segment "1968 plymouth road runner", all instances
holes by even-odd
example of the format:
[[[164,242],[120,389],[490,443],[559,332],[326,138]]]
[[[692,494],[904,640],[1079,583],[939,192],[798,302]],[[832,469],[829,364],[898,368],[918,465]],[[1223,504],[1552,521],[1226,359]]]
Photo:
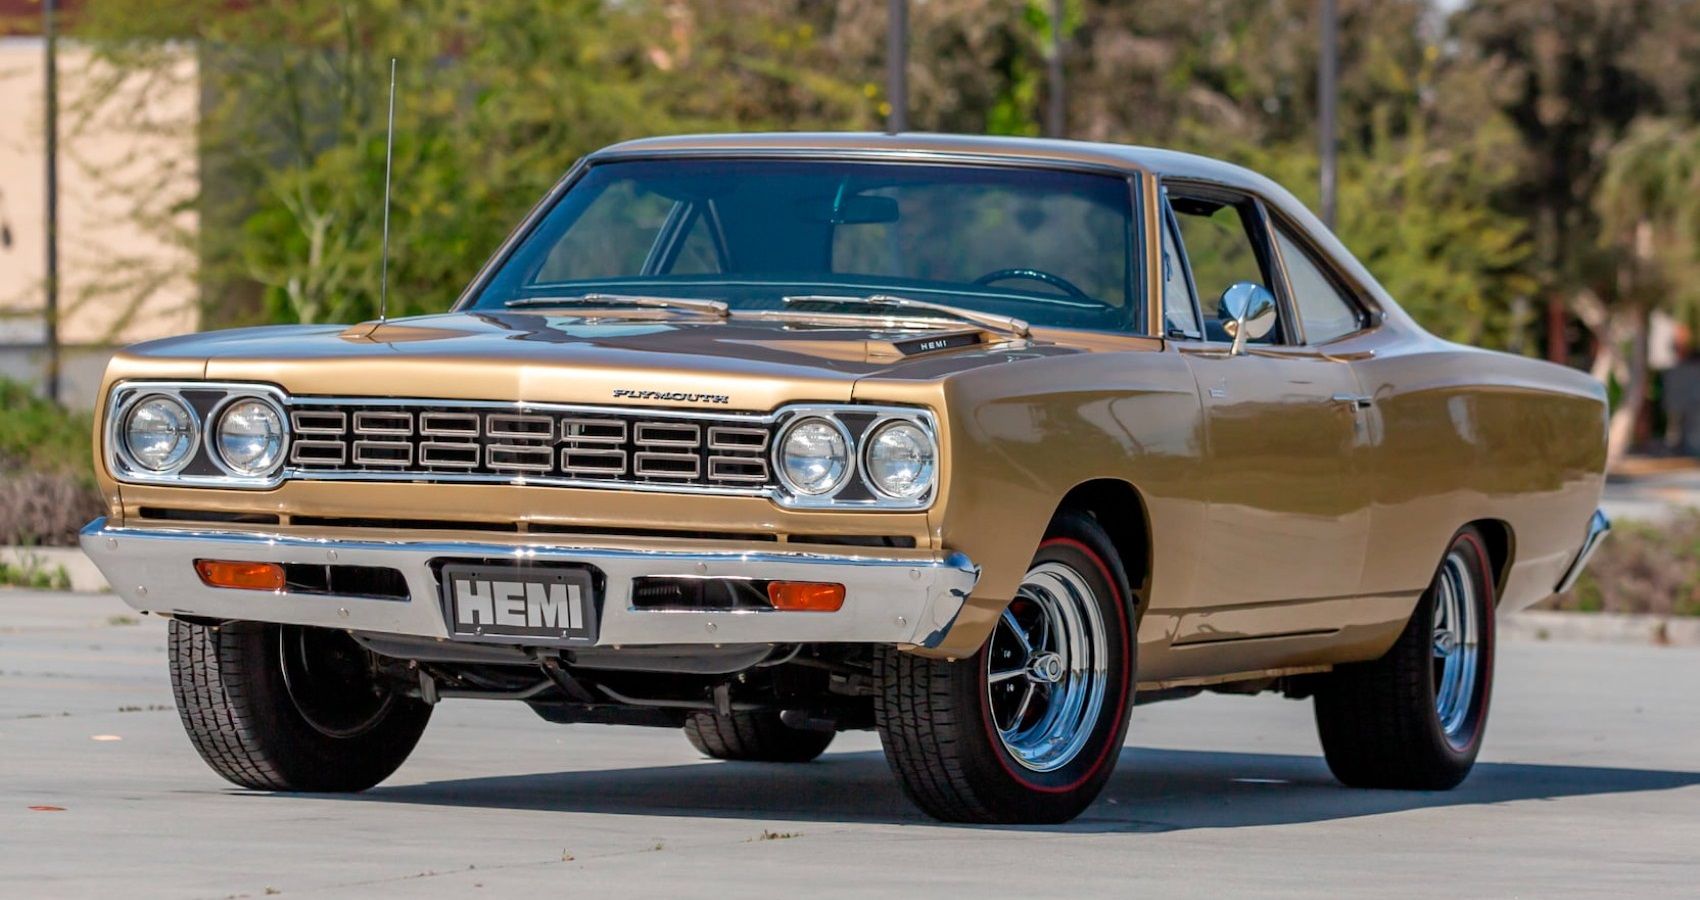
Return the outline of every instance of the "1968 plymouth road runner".
[[[1449,343],[1422,331],[1335,238],[1283,188],[1249,171],[1192,155],[1090,143],[916,135],[797,135],[671,137],[615,145],[575,165],[443,315],[336,325],[254,328],[151,342],[116,355],[104,379],[96,447],[109,516],[87,526],[82,543],[128,605],[170,618],[170,671],[183,723],[205,762],[235,784],[265,790],[360,791],[391,775],[413,749],[436,703],[449,698],[514,699],[552,722],[672,726],[712,758],[800,763],[820,755],[839,730],[875,728],[904,791],[930,815],[965,822],[1056,822],[1080,814],[1110,777],[1135,703],[1213,691],[1311,697],[1328,766],[1348,786],[1443,790],[1466,777],[1482,743],[1495,667],[1495,616],[1566,590],[1603,534],[1604,391],[1582,372]]]

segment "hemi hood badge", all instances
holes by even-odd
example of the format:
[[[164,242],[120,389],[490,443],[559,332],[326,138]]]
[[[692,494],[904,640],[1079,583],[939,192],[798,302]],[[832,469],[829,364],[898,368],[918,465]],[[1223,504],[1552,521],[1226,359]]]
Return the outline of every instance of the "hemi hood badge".
[[[648,390],[615,389],[612,393],[613,398],[636,400],[708,403],[724,405],[729,404],[729,395],[681,392],[664,392]]]

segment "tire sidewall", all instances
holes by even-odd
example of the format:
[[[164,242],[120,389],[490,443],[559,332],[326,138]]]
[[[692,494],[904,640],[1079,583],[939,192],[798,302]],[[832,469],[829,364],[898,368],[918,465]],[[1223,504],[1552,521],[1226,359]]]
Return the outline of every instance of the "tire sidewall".
[[[1051,772],[1036,772],[1018,763],[1004,747],[993,721],[987,694],[987,658],[992,649],[990,639],[966,665],[973,667],[957,683],[962,708],[977,710],[980,720],[965,748],[977,768],[994,774],[986,788],[999,796],[992,798],[994,808],[1027,808],[1026,820],[1057,821],[1073,817],[1096,797],[1113,771],[1128,726],[1134,690],[1137,657],[1135,615],[1126,576],[1112,546],[1094,521],[1083,516],[1063,516],[1055,523],[1038,549],[1029,568],[1049,561],[1064,564],[1078,572],[1091,588],[1108,633],[1110,678],[1100,712],[1087,742],[1071,762]]]
[[[390,775],[411,752],[430,717],[431,707],[414,698],[396,695],[380,719],[356,736],[335,737],[318,730],[299,712],[286,684],[282,666],[281,627],[256,623],[238,623],[224,626],[185,626],[218,628],[217,641],[226,648],[219,653],[226,665],[234,663],[242,670],[236,681],[226,680],[221,687],[225,698],[245,718],[250,739],[288,784],[314,790],[355,791],[370,787]]]
[[[1453,553],[1463,550],[1467,558],[1466,572],[1474,583],[1477,608],[1475,612],[1479,627],[1477,676],[1467,721],[1470,738],[1461,746],[1455,746],[1447,737],[1441,724],[1435,698],[1438,685],[1431,674],[1427,695],[1431,738],[1438,752],[1462,769],[1470,768],[1480,751],[1485,733],[1491,698],[1496,657],[1496,632],[1497,591],[1491,563],[1482,534],[1471,526],[1459,532],[1449,546],[1436,575],[1436,582],[1424,596],[1422,620],[1423,624],[1421,647],[1425,653],[1430,652],[1435,615],[1435,601],[1439,581],[1444,575],[1445,562]]]

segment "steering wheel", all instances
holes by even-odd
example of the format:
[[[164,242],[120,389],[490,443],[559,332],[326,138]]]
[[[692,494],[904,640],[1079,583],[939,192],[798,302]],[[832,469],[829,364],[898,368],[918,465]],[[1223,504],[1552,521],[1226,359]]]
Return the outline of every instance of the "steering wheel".
[[[1000,281],[1018,279],[1037,281],[1060,290],[1073,299],[1091,302],[1093,298],[1083,290],[1068,280],[1051,272],[1029,267],[998,269],[974,279],[973,284],[983,286]]]

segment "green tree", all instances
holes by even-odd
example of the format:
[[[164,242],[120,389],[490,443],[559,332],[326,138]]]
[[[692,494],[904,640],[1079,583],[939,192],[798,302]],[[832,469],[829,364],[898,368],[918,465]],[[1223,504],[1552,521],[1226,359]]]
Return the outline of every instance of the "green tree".
[[[379,286],[387,59],[399,57],[390,287],[391,313],[443,310],[528,208],[580,155],[621,139],[674,132],[796,126],[847,127],[873,122],[874,101],[852,82],[818,71],[814,30],[792,7],[730,2],[710,16],[685,3],[587,0],[535,3],[464,0],[308,0],[287,4],[228,4],[214,0],[188,0],[164,10],[144,0],[94,0],[85,32],[122,71],[164,68],[153,48],[167,40],[198,46],[205,103],[200,123],[202,175],[200,195],[188,199],[201,213],[198,249],[214,323],[349,321],[375,313]],[[259,303],[223,302],[258,293]]]

